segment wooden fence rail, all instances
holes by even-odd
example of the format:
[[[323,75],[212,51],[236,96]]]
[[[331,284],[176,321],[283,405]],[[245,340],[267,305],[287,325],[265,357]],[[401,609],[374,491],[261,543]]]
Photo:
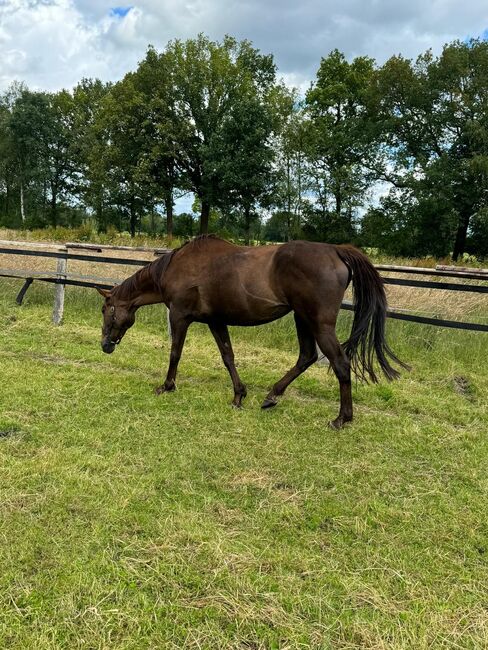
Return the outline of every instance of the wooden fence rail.
[[[486,272],[482,269],[469,268],[463,267],[456,271],[456,267],[450,267],[436,266],[435,268],[423,267],[416,267],[396,265],[385,265],[379,264],[374,267],[380,271],[408,274],[428,275],[434,277],[451,277],[463,279],[473,279],[486,280],[487,278]]]
[[[70,251],[86,250],[95,253],[104,253],[108,251],[131,251],[150,253],[156,256],[169,252],[169,249],[102,245],[87,243],[68,243],[64,245],[0,240],[0,254],[50,258],[57,260],[57,270],[45,272],[14,269],[0,269],[0,277],[6,277],[24,279],[24,284],[17,297],[17,303],[21,304],[26,292],[34,280],[49,282],[56,285],[53,315],[53,322],[58,325],[62,319],[64,308],[64,290],[66,285],[88,287],[110,288],[122,280],[111,278],[73,274],[68,271],[68,260],[105,264],[141,266],[148,264],[151,260],[78,253]],[[377,270],[391,273],[427,275],[434,277],[448,277],[463,280],[471,279],[488,282],[488,273],[484,270],[463,268],[459,271],[454,267],[442,267],[430,268],[388,265],[376,265]],[[389,308],[387,316],[395,319],[450,328],[488,332],[488,324],[483,324],[448,320],[414,314],[401,309]],[[488,293],[488,286],[481,284],[471,284],[386,277],[382,276],[385,284],[453,291]],[[343,309],[350,310],[354,308],[351,302],[345,301],[342,305]]]

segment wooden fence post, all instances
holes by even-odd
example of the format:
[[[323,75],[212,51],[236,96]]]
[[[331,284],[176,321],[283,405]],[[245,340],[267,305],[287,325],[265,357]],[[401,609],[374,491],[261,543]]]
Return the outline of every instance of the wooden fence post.
[[[55,325],[60,325],[62,321],[64,310],[65,283],[57,283],[55,289],[54,306],[52,320]],[[67,270],[68,248],[61,248],[59,252],[64,252],[65,256],[58,258],[57,267],[57,273],[61,276],[66,276]]]

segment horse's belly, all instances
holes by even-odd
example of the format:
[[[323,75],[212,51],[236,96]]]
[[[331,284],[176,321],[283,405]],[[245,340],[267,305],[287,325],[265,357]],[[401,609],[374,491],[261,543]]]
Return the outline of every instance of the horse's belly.
[[[237,310],[235,311],[230,309],[218,310],[218,318],[220,320],[228,325],[239,326],[253,326],[268,323],[278,319],[290,312],[290,307],[282,305],[278,307],[270,308],[264,310],[260,309],[259,311],[247,310]]]

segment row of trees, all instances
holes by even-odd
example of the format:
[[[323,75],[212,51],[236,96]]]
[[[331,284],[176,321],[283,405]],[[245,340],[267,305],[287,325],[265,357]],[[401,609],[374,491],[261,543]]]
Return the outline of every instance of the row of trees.
[[[352,241],[401,255],[452,254],[456,260],[466,249],[481,256],[488,254],[488,42],[475,40],[447,45],[438,58],[427,52],[413,62],[396,55],[379,67],[370,57],[359,57],[350,62],[337,50],[322,59],[315,81],[303,99],[277,80],[273,57],[261,54],[251,43],[227,37],[218,44],[201,35],[194,40],[170,42],[162,53],[150,48],[138,68],[113,85],[85,78],[73,90],[54,93],[34,92],[16,83],[0,98],[0,220],[11,226],[76,225],[90,216],[100,228],[160,231],[163,225],[169,237],[217,230],[248,240],[255,235],[278,240],[300,237],[335,242]],[[176,198],[190,192],[195,196],[194,214],[173,215]]]

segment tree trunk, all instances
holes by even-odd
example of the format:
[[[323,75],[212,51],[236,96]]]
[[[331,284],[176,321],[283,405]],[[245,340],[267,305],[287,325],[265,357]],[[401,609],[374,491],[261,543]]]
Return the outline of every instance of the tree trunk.
[[[165,196],[164,200],[166,213],[167,223],[167,233],[168,241],[171,242],[173,237],[173,200],[172,193],[168,192]]]
[[[245,241],[246,245],[250,245],[250,231],[251,227],[250,220],[250,208],[247,204],[244,209],[245,223]]]
[[[106,232],[107,228],[107,225],[104,220],[105,217],[103,209],[103,202],[101,192],[97,194],[96,203],[96,218],[98,225],[98,232]]]
[[[208,234],[209,219],[210,213],[210,205],[208,201],[202,200],[201,210],[200,223],[200,234]]]
[[[295,232],[294,234],[298,237],[300,232],[301,218],[302,194],[302,158],[299,150],[297,158],[297,203],[295,211],[295,223],[294,228]]]
[[[55,185],[51,185],[51,222],[53,227],[57,227],[57,190]]]
[[[341,189],[339,184],[337,184],[335,190],[334,195],[336,203],[336,215],[338,220],[339,220],[341,216],[342,204],[342,196]]]
[[[136,231],[136,223],[137,217],[135,207],[135,198],[133,194],[130,199],[130,233],[131,237],[135,237]]]
[[[10,185],[8,181],[7,180],[6,187],[6,200],[4,206],[4,216],[9,216],[10,208]]]
[[[287,156],[286,163],[286,181],[287,187],[286,191],[287,195],[287,204],[286,208],[287,216],[287,232],[286,241],[290,241],[293,237],[292,228],[292,220],[291,197],[291,167],[290,158],[291,157]]]
[[[23,182],[21,182],[20,189],[20,207],[21,215],[22,225],[25,225],[25,216],[24,195],[24,189]]]
[[[459,257],[463,255],[465,248],[467,233],[468,228],[471,214],[471,209],[465,208],[460,214],[459,219],[455,242],[452,257],[453,261],[457,261]]]

